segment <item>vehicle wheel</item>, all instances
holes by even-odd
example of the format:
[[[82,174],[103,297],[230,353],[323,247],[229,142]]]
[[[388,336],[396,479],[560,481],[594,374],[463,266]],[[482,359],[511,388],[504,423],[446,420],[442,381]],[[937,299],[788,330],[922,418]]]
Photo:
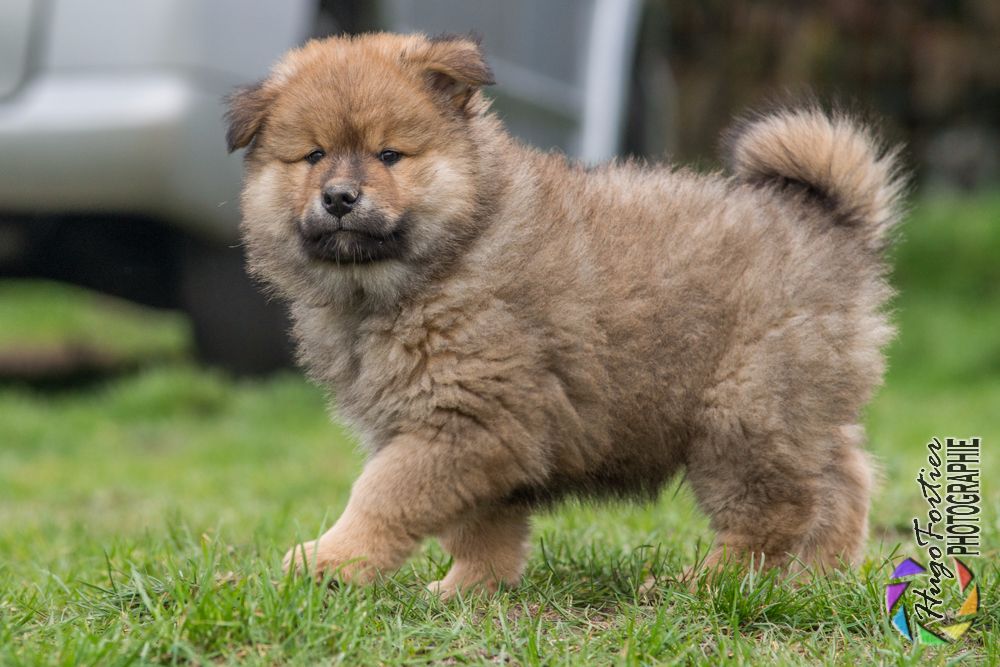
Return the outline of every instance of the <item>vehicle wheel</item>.
[[[261,374],[290,366],[293,358],[287,310],[279,300],[266,298],[245,272],[243,254],[240,248],[210,245],[192,241],[184,247],[180,271],[180,299],[182,307],[192,319],[195,343],[199,357],[203,362],[243,375]]]

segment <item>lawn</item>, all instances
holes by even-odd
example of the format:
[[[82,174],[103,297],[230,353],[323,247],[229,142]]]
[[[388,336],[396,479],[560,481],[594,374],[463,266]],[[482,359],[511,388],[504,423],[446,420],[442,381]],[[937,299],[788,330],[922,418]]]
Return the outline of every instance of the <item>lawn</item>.
[[[873,510],[868,560],[856,570],[801,584],[734,572],[694,591],[671,580],[705,549],[711,534],[682,482],[665,490],[658,502],[646,506],[570,504],[536,519],[533,556],[520,589],[441,602],[423,589],[447,569],[447,558],[432,541],[400,572],[370,588],[323,587],[281,574],[280,556],[295,540],[317,536],[341,510],[362,460],[350,435],[329,419],[323,393],[292,372],[263,380],[234,380],[187,362],[187,329],[182,317],[153,313],[67,288],[38,283],[0,282],[0,359],[26,349],[107,347],[107,358],[126,359],[122,371],[70,387],[0,384],[0,664],[283,663],[309,664],[492,663],[537,664],[853,664],[1000,664],[1000,574],[997,563],[1000,528],[1000,455],[1000,195],[917,200],[896,255],[896,317],[902,334],[890,351],[890,376],[867,415],[871,446],[885,472]],[[983,558],[971,561],[979,574],[983,604],[975,627],[958,643],[942,648],[911,646],[893,631],[884,615],[883,597],[894,557],[918,555],[908,525],[927,511],[913,478],[926,463],[925,443],[934,436],[981,435],[983,444]],[[647,596],[638,590],[649,572],[660,582]]]

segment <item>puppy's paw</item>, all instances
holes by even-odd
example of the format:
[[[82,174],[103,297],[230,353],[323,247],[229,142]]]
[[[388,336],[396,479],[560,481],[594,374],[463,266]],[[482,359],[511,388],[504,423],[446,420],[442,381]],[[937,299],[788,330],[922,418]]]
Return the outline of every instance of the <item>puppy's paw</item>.
[[[443,600],[450,599],[460,592],[464,594],[479,592],[490,594],[496,593],[502,585],[507,588],[516,587],[519,582],[520,576],[498,577],[492,568],[469,566],[457,562],[443,579],[428,584],[427,589]]]
[[[282,565],[283,569],[286,573],[291,570],[297,572],[314,570],[316,546],[317,541],[313,540],[295,545],[292,549],[288,550],[284,556]]]
[[[338,549],[332,540],[322,538],[297,545],[287,552],[283,559],[283,567],[286,572],[307,573],[320,580],[327,574],[333,575],[338,580],[346,583],[367,584],[376,576],[374,570],[365,558],[348,555],[349,552]]]
[[[655,599],[661,594],[661,590],[664,585],[672,587],[679,586],[693,594],[698,593],[699,571],[695,566],[686,567],[676,576],[657,577],[649,574],[636,591],[640,597],[647,600]]]
[[[698,593],[699,585],[701,574],[704,570],[704,563],[700,564],[692,565],[683,568],[680,574],[677,578],[677,583],[686,588],[689,593],[694,594]],[[718,570],[713,568],[708,570],[704,579],[704,583],[707,590],[711,590],[715,574]]]
[[[442,600],[448,600],[454,597],[461,589],[453,583],[449,582],[445,579],[441,579],[430,583],[426,587],[428,591],[437,596]]]
[[[470,594],[478,592],[489,594],[497,593],[501,584],[495,580],[489,580],[462,582],[453,580],[449,581],[447,577],[431,583],[427,585],[427,590],[436,595],[442,600],[448,600],[454,597],[460,593],[465,594]]]

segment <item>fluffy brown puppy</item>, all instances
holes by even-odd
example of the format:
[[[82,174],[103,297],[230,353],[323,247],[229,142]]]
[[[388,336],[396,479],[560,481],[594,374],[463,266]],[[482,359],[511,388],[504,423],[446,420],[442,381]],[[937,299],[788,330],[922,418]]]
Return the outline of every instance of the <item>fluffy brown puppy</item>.
[[[438,536],[455,563],[436,589],[447,595],[461,588],[517,583],[525,564],[531,510],[567,494],[651,496],[680,468],[718,534],[713,562],[726,553],[752,555],[778,566],[792,557],[821,568],[857,558],[864,545],[871,477],[858,415],[883,375],[882,348],[894,332],[882,310],[891,293],[882,254],[897,216],[901,188],[894,157],[883,153],[868,132],[845,117],[810,109],[780,111],[743,122],[730,138],[731,177],[617,163],[591,170],[523,145],[507,135],[479,89],[493,79],[476,43],[466,39],[374,34],[315,41],[286,55],[262,84],[234,93],[228,117],[230,150],[247,147],[242,224],[252,272],[290,302],[301,360],[313,378],[331,389],[341,416],[356,429],[371,455],[338,522],[320,538],[288,553],[286,566],[302,564],[358,582],[399,567],[425,537]]]

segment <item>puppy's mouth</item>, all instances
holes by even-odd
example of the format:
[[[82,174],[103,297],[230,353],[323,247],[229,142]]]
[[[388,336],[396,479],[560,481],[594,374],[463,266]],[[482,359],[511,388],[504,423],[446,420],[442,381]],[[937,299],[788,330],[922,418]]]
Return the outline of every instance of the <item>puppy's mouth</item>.
[[[354,228],[348,229],[339,226],[326,226],[319,228],[308,225],[300,225],[300,238],[303,249],[308,256],[315,260],[340,264],[365,264],[402,258],[405,250],[406,235],[404,225],[399,225],[392,232],[382,233]]]

